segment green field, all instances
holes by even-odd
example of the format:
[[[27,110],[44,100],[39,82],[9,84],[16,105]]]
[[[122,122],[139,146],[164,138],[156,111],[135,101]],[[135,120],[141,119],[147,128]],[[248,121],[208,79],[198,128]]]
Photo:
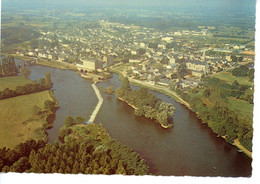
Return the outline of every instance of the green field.
[[[3,100],[0,100],[0,147],[6,147],[11,148],[21,143],[31,139],[40,140],[46,140],[47,138],[45,132],[45,128],[43,128],[44,124],[47,124],[46,118],[49,112],[43,110],[44,106],[44,102],[47,100],[53,100],[51,96],[50,91],[46,90],[41,92],[16,97]]]
[[[23,76],[11,76],[9,77],[4,77],[0,78],[0,91],[2,91],[6,88],[9,88],[11,90],[16,90],[14,89],[18,86],[24,86],[24,85],[33,83],[32,81],[28,79]]]
[[[235,111],[238,115],[245,116],[247,116],[252,117],[253,115],[253,104],[250,104],[246,101],[234,98],[235,97],[229,97],[228,100],[229,98],[229,102],[231,105],[231,109]]]
[[[247,85],[252,86],[253,84],[254,83],[249,81],[249,77],[239,77],[233,76],[231,72],[220,72],[216,74],[210,75],[211,77],[215,77],[228,82],[232,84],[235,80],[237,80],[239,84],[243,85]]]

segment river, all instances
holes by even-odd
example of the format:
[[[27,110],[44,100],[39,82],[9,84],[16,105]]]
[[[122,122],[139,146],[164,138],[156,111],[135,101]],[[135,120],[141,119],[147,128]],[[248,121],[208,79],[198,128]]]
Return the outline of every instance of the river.
[[[119,100],[113,95],[102,94],[104,98],[104,102],[94,122],[95,123],[102,123],[109,133],[111,137],[132,148],[146,159],[149,165],[151,173],[155,175],[170,175],[181,176],[185,175],[194,176],[227,176],[232,177],[243,176],[247,177],[251,175],[252,170],[251,163],[251,159],[241,153],[233,146],[225,142],[222,138],[218,138],[210,129],[197,118],[195,114],[182,105],[176,102],[164,95],[156,92],[152,92],[164,101],[171,103],[175,106],[174,126],[170,129],[164,129],[157,123],[143,117],[138,117],[134,115],[134,109],[129,106],[125,103]],[[88,120],[98,101],[90,81],[81,78],[79,74],[75,72],[42,66],[29,66],[32,72],[30,78],[34,80],[44,77],[46,72],[50,72],[53,84],[53,90],[60,107],[57,111],[53,123],[53,127],[47,131],[49,135],[49,143],[58,140],[58,132],[60,127],[62,127],[66,116],[81,116]],[[97,84],[98,87],[107,87],[113,85],[115,90],[121,83],[118,79],[118,75],[114,74],[112,79]]]

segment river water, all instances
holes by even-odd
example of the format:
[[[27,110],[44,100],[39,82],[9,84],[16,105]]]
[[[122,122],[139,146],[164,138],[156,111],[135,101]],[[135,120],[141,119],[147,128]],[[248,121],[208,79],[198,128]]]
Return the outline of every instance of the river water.
[[[102,123],[109,133],[111,137],[132,148],[146,159],[149,165],[151,173],[155,175],[170,175],[181,176],[185,175],[194,176],[227,176],[231,177],[238,176],[250,176],[252,171],[251,160],[242,153],[238,152],[235,147],[225,142],[222,138],[218,138],[210,129],[197,118],[195,114],[182,105],[176,102],[164,95],[156,92],[152,92],[164,101],[171,103],[175,106],[176,110],[174,118],[174,126],[170,129],[164,129],[157,123],[143,117],[138,117],[134,115],[134,110],[125,103],[119,100],[113,95],[102,94],[104,98],[104,102],[98,114],[94,123]],[[78,73],[72,71],[64,70],[42,66],[29,66],[32,72],[30,78],[34,80],[44,77],[46,72],[50,72],[53,84],[53,91],[59,103],[60,108],[58,109],[54,118],[53,127],[47,131],[49,135],[49,142],[53,142],[54,140],[58,140],[58,132],[64,121],[67,116],[81,116],[88,120],[98,101],[90,81],[81,78]],[[122,83],[118,80],[118,76],[114,74],[112,79],[96,85],[102,87],[114,86],[114,90]]]

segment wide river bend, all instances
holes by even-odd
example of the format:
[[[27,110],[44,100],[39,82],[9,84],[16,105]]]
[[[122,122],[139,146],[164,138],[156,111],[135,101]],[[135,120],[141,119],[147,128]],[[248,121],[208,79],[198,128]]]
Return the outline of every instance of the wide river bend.
[[[222,138],[218,138],[212,131],[197,118],[195,114],[182,105],[163,94],[152,92],[164,101],[171,103],[175,106],[176,110],[174,118],[174,125],[172,129],[164,129],[158,124],[151,120],[141,117],[134,116],[134,109],[129,106],[125,103],[119,100],[113,95],[102,94],[104,101],[94,123],[102,123],[109,133],[111,137],[129,146],[144,157],[147,161],[150,168],[150,172],[154,175],[171,175],[180,176],[184,175],[197,176],[228,176],[232,177],[237,176],[250,176],[252,171],[251,162],[252,160],[242,153],[238,152],[235,147],[225,142]],[[81,78],[77,72],[42,66],[30,66],[31,72],[30,79],[35,80],[44,77],[46,72],[50,72],[53,85],[53,91],[59,103],[60,108],[56,112],[53,123],[53,128],[47,130],[49,137],[49,143],[58,140],[58,132],[64,121],[67,116],[82,116],[87,120],[95,108],[98,101],[97,97],[91,85],[91,81]],[[118,88],[121,83],[118,79],[118,75],[114,74],[112,79],[97,84],[98,87],[103,87],[114,86],[114,89]]]

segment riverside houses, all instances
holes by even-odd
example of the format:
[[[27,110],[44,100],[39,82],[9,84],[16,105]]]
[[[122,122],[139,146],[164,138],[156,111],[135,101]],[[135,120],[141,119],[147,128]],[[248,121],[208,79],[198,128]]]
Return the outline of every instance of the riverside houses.
[[[78,70],[87,71],[91,71],[99,69],[102,69],[103,62],[98,60],[88,59],[82,59],[80,60],[84,63],[82,64],[78,64],[76,65],[78,69]]]

